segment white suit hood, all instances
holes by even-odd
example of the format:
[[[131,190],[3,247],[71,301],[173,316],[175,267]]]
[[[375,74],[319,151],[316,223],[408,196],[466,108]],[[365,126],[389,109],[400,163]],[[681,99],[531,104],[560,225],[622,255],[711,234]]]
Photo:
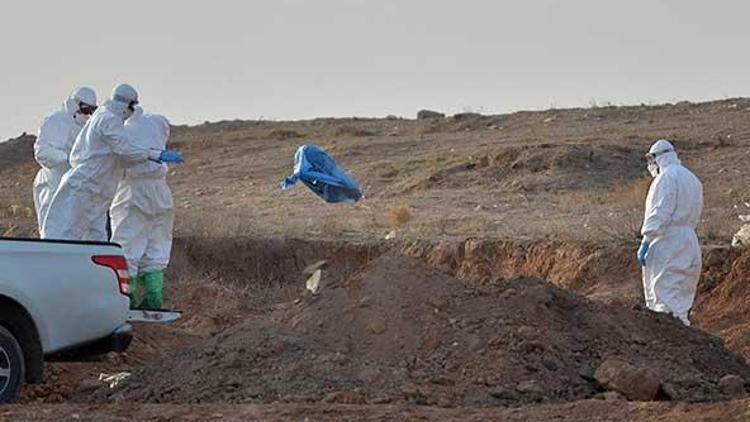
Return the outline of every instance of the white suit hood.
[[[63,103],[62,109],[72,118],[79,109],[79,106],[77,101],[71,96]]]
[[[663,172],[670,166],[681,163],[676,153],[673,145],[668,141],[664,139],[660,139],[652,145],[649,150],[649,154],[656,154],[655,160],[660,172]]]

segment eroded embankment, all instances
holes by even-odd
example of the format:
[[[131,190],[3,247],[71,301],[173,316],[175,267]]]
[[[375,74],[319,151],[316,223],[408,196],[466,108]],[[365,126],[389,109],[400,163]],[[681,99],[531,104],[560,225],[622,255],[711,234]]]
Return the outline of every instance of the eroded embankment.
[[[249,291],[251,296],[258,296],[260,304],[292,300],[303,290],[305,278],[303,271],[307,266],[323,260],[328,264],[325,269],[326,278],[342,281],[369,262],[387,252],[418,258],[441,272],[455,277],[470,285],[480,285],[499,280],[521,277],[539,278],[587,297],[613,303],[638,304],[643,300],[640,274],[631,247],[547,240],[525,241],[474,239],[443,241],[404,241],[373,244],[344,242],[246,238],[187,238],[176,240],[173,268],[178,272],[186,269],[218,283]],[[750,253],[727,248],[709,248],[704,251],[704,268],[692,317],[700,327],[721,335],[733,349],[750,358],[750,325],[747,318],[749,299]]]
[[[177,239],[175,247],[175,261],[191,266],[191,271],[199,271],[223,283],[235,284],[240,287],[260,284],[264,286],[299,284],[303,268],[321,260],[327,260],[329,276],[344,277],[364,264],[386,252],[419,258],[439,270],[473,284],[483,284],[494,280],[517,277],[540,277],[559,286],[588,296],[620,298],[639,296],[639,284],[632,281],[640,276],[630,250],[618,247],[605,247],[590,243],[576,243],[545,240],[521,242],[514,241],[472,239],[457,241],[407,241],[357,244],[334,241],[309,241],[293,239],[221,238],[197,239]]]

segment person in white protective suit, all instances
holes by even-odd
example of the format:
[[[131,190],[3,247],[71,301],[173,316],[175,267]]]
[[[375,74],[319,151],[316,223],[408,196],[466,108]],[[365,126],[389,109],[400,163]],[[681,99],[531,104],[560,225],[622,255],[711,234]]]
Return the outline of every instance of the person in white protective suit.
[[[653,144],[647,155],[648,169],[654,179],[651,184],[646,201],[644,221],[641,231],[643,239],[637,254],[638,260],[642,268],[644,294],[647,307],[653,311],[672,314],[686,325],[691,325],[688,316],[693,304],[702,264],[700,245],[695,230],[700,218],[703,206],[703,190],[701,182],[693,173],[682,165],[671,143],[662,139]]]
[[[150,160],[159,162],[178,163],[183,161],[181,156],[175,151],[153,149],[143,146],[125,130],[124,123],[132,114],[138,102],[138,92],[131,86],[124,83],[115,87],[111,99],[98,109],[84,126],[73,146],[70,156],[71,169],[65,173],[51,203],[42,227],[42,238],[49,239],[78,240],[107,241],[106,226],[107,212],[115,195],[118,182],[122,177],[124,168]]]
[[[174,215],[174,207],[172,195],[166,181],[168,169],[165,163],[145,162],[125,170],[125,178],[120,181],[115,198],[110,209],[113,230],[112,241],[122,246],[128,262],[130,280],[129,287],[132,308],[155,310],[162,309],[163,303],[164,269],[168,266],[172,245],[172,238]],[[126,131],[143,147],[160,150],[165,149],[170,132],[170,123],[164,116],[144,113],[142,108],[137,107],[134,114],[125,124]]]
[[[97,98],[93,89],[86,87],[80,87],[73,91],[61,108],[46,117],[38,132],[34,147],[34,156],[41,168],[36,175],[33,185],[33,198],[40,234],[42,230],[42,225],[52,198],[65,172],[70,168],[68,160],[74,141],[88,119],[97,108]]]

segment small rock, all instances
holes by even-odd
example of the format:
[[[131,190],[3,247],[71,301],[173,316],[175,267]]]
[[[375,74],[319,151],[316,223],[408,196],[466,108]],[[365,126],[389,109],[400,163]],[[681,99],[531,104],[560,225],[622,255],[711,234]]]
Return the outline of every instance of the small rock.
[[[430,110],[422,109],[424,110],[420,110],[417,114],[417,120],[434,119],[440,119],[445,117],[445,114],[443,113],[438,112]]]
[[[396,238],[397,236],[397,235],[396,231],[391,231],[385,236],[385,240],[391,240]]]
[[[384,377],[383,373],[376,369],[366,369],[361,371],[358,376],[359,380],[368,385],[376,384],[383,381]]]
[[[438,311],[442,311],[446,309],[448,305],[448,301],[443,298],[437,297],[432,297],[427,300],[427,304],[431,306],[437,310]]]
[[[732,396],[741,396],[745,394],[744,382],[742,378],[736,375],[731,374],[723,376],[719,382],[719,386],[724,394]]]
[[[665,398],[671,400],[677,398],[678,394],[675,388],[672,384],[666,382],[661,384],[661,392]]]
[[[603,399],[607,401],[618,401],[626,399],[623,395],[616,391],[607,391],[602,394]]]
[[[483,389],[471,389],[464,392],[464,397],[463,395],[462,402],[463,406],[479,407],[492,406],[498,406],[504,403],[501,399],[496,398],[487,391]]]
[[[312,395],[296,394],[290,394],[282,397],[279,401],[286,403],[312,403],[318,401],[320,399]]]
[[[370,400],[370,404],[388,404],[394,401],[392,397],[384,396],[379,396],[381,397],[372,398],[374,399]]]
[[[427,335],[422,339],[421,346],[421,347],[427,350],[435,350],[440,344],[440,343],[437,337],[433,335]]]
[[[94,379],[85,379],[79,384],[78,391],[82,393],[89,393],[99,389],[99,388],[103,386],[102,382],[98,380]]]
[[[541,357],[541,362],[544,367],[551,371],[555,371],[559,369],[560,365],[559,361],[555,358],[549,355],[545,355]]]
[[[504,400],[513,399],[514,395],[512,391],[507,388],[501,386],[497,386],[492,388],[487,391],[492,396],[498,399]]]
[[[516,390],[521,393],[526,394],[540,394],[544,391],[535,380],[526,380],[521,382],[516,386]]]
[[[375,320],[371,322],[370,322],[368,326],[368,327],[373,334],[379,335],[386,331],[386,323],[381,320]]]
[[[645,401],[655,400],[659,392],[661,384],[660,380],[648,369],[634,367],[628,363],[612,358],[608,358],[600,365],[595,372],[594,377],[605,389],[617,391],[630,400]]]

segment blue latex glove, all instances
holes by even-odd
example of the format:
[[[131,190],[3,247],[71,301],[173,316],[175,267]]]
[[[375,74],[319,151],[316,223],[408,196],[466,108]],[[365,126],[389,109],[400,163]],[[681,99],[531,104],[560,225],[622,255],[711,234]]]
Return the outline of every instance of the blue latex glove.
[[[184,161],[182,157],[178,152],[170,150],[164,150],[160,152],[159,161],[166,163],[183,163]]]
[[[647,255],[650,247],[650,243],[648,241],[644,240],[643,241],[640,246],[637,253],[637,258],[639,263],[641,267],[645,267]]]

